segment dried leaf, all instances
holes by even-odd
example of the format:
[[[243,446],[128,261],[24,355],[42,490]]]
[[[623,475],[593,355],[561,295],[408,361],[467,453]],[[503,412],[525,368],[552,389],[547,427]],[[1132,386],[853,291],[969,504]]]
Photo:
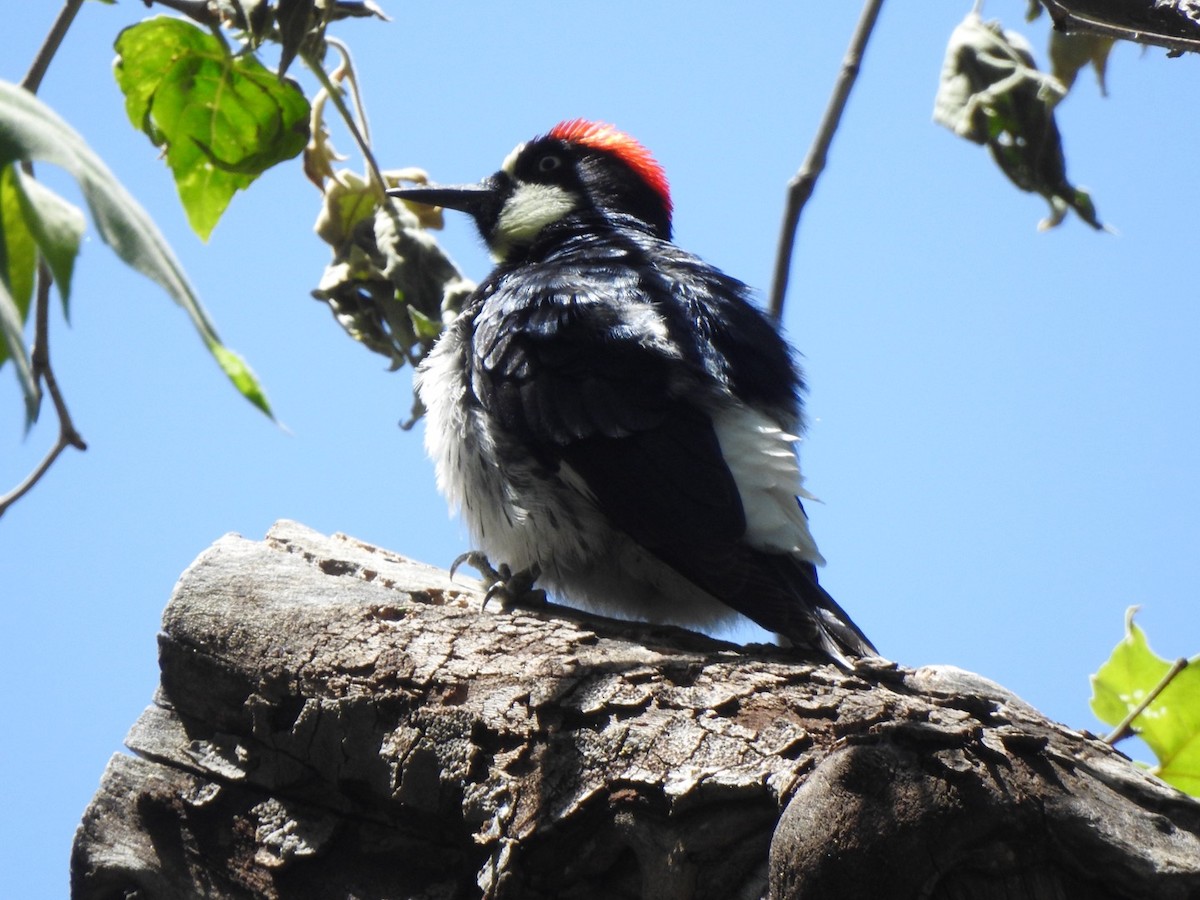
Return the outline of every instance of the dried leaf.
[[[1053,108],[1066,92],[1059,80],[1037,69],[1029,44],[1019,35],[1002,29],[997,22],[986,23],[973,11],[955,29],[948,44],[935,103],[934,120],[967,139],[987,146],[996,163],[1011,181],[1022,190],[1041,194],[1051,206],[1051,215],[1039,225],[1044,228],[1059,224],[1070,208],[1095,229],[1103,229],[1089,195],[1068,182],[1064,155]]]
[[[361,176],[342,171],[331,183],[317,227],[320,235],[334,246],[334,256],[313,296],[327,303],[340,325],[356,340],[391,360],[392,369],[417,360],[428,350],[442,326],[453,318],[475,286],[458,269],[405,204],[389,197],[384,205],[375,204],[375,196]],[[417,170],[403,170],[411,182],[425,175]],[[397,183],[396,172],[388,180]]]
[[[1101,96],[1107,96],[1106,77],[1107,59],[1115,42],[1113,38],[1082,32],[1064,32],[1055,30],[1050,33],[1049,54],[1052,74],[1061,81],[1068,90],[1072,88],[1080,70],[1090,64],[1094,69]]]

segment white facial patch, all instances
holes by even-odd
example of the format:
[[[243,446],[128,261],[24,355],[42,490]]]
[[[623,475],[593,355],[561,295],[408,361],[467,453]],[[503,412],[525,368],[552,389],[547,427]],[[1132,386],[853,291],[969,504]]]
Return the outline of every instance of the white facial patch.
[[[523,142],[515,147],[505,158],[500,169],[510,176],[514,174],[516,162],[520,155],[527,145],[528,142]]]
[[[548,225],[560,219],[575,208],[576,200],[574,196],[559,186],[518,182],[500,212],[490,240],[490,249],[497,259],[504,259],[512,247],[529,243]]]

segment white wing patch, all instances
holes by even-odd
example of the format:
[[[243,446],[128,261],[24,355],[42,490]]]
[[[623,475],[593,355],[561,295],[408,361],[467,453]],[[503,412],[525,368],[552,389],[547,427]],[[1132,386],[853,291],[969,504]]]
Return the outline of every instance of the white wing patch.
[[[740,493],[746,520],[745,541],[757,549],[794,553],[818,566],[826,562],[818,550],[797,497],[812,498],[802,487],[802,478],[793,444],[798,438],[780,428],[776,422],[761,412],[739,405],[717,412],[713,417],[714,428],[725,459]]]

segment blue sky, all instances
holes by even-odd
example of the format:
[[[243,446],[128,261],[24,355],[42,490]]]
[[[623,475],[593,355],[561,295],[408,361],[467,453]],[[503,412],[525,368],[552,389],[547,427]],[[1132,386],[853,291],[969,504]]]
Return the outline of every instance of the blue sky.
[[[1072,180],[1091,189],[1101,217],[1120,233],[1099,235],[1075,220],[1042,234],[1043,201],[1012,189],[980,150],[930,122],[945,39],[970,6],[966,1],[885,8],[824,177],[803,216],[784,325],[806,360],[811,426],[802,450],[814,533],[828,562],[822,581],[885,654],[905,664],[951,663],[989,676],[1070,726],[1093,728],[1087,679],[1121,636],[1124,608],[1137,603],[1153,646],[1168,658],[1200,652],[1200,523],[1200,307],[1191,266],[1199,185],[1195,104],[1198,61],[1120,46],[1111,60],[1107,100],[1085,76],[1059,112]],[[310,230],[320,200],[294,162],[269,173],[235,201],[206,246],[189,232],[164,163],[127,121],[110,69],[116,32],[147,14],[134,3],[84,6],[40,94],[79,130],[162,225],[227,341],[255,367],[287,432],[270,423],[230,390],[181,313],[152,283],[123,268],[93,236],[76,272],[71,326],[53,317],[54,365],[88,452],[67,452],[38,488],[0,520],[0,580],[5,600],[0,659],[5,724],[0,731],[0,896],[64,897],[71,836],[109,758],[155,691],[159,618],[180,571],[224,532],[259,538],[279,517],[350,535],[443,566],[467,546],[436,492],[419,436],[396,428],[409,409],[411,378],[346,338],[323,306],[309,298],[329,255]],[[576,7],[553,3],[384,5],[395,23],[347,22],[336,29],[356,53],[381,164],[425,166],[438,181],[471,181],[495,170],[513,145],[575,115],[612,121],[649,145],[672,179],[678,243],[766,292],[786,182],[805,155],[857,15],[857,4],[730,7],[619,2]],[[0,479],[5,490],[31,469],[55,437],[53,412],[25,438],[16,381],[0,370]],[[19,81],[57,6],[27,3],[7,9],[3,79]],[[469,275],[482,278],[489,264],[468,222],[452,218],[442,240]],[[1019,26],[1024,2],[992,2],[985,13]],[[1043,55],[1046,24],[1028,29]],[[47,170],[47,181],[69,193],[66,180]]]

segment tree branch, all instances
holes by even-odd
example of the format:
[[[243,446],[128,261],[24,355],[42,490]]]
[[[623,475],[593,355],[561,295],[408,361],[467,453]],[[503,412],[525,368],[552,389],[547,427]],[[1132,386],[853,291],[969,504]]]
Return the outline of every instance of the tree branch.
[[[861,14],[838,76],[831,99],[807,157],[798,171],[788,183],[787,202],[779,240],[768,312],[776,321],[781,318],[800,213],[815,188],[816,181],[825,167],[827,154],[850,93],[858,74],[866,45],[881,9],[883,0],[867,0]]]
[[[155,698],[125,740],[136,756],[115,755],[76,833],[71,865],[72,900],[202,896],[210,900],[325,900],[329,897],[644,898],[683,900],[773,897],[1173,900],[1200,897],[1200,805],[1149,775],[1097,738],[1054,723],[993,681],[950,667],[901,668],[881,661],[850,674],[802,653],[766,646],[740,648],[680,629],[605,619],[555,606],[508,612],[483,609],[484,593],[469,583],[342,535],[327,537],[282,521],[260,543],[228,534],[187,568],[172,592],[156,647],[162,677]]]
[[[87,445],[75,428],[51,366],[49,348],[49,309],[52,278],[48,267],[43,260],[38,268],[35,304],[35,337],[31,355],[31,369],[34,383],[43,383],[54,405],[59,421],[59,433],[56,443],[42,460],[24,480],[0,499],[0,517],[40,480],[66,448],[72,446],[86,451]],[[50,64],[82,4],[83,0],[67,0],[38,51],[22,83],[25,89],[36,94]],[[32,166],[26,161],[22,168],[32,175]]]
[[[1147,45],[1164,47],[1176,56],[1185,52],[1200,52],[1200,22],[1187,14],[1179,3],[1130,3],[1126,0],[1041,0],[1054,22],[1055,28],[1061,31],[1088,32]]]
[[[67,0],[51,28],[22,82],[22,86],[36,95],[49,64],[59,48],[65,36],[84,0]]]
[[[56,443],[33,471],[18,485],[8,493],[0,497],[0,517],[35,485],[65,449],[72,446],[82,450],[88,449],[86,443],[75,428],[50,363],[49,344],[49,310],[52,279],[48,268],[43,261],[38,269],[37,288],[35,303],[35,337],[31,355],[31,367],[34,383],[42,382],[54,405],[59,421],[59,434]]]

